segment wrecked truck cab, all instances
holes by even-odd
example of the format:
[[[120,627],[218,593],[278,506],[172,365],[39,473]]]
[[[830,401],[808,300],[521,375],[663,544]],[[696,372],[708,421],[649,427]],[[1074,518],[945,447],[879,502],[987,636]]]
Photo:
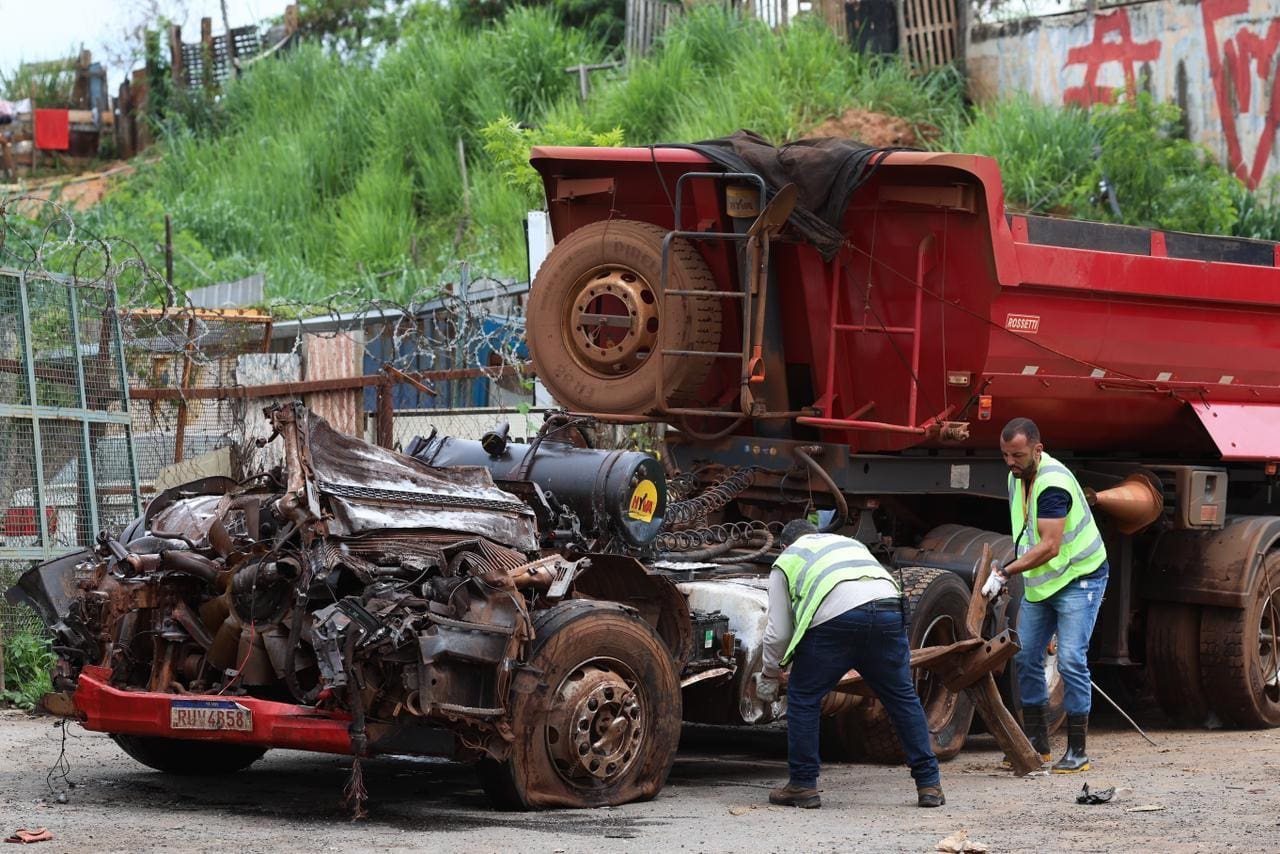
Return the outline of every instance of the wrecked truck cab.
[[[138,762],[173,773],[220,773],[245,768],[272,746],[350,754],[360,757],[382,753],[445,755],[477,763],[494,804],[508,808],[575,807],[619,804],[656,795],[670,770],[681,728],[680,673],[694,646],[688,605],[668,578],[640,564],[616,528],[591,516],[590,530],[571,523],[592,506],[542,490],[539,509],[499,486],[483,464],[436,467],[339,433],[298,403],[268,412],[286,454],[280,472],[238,484],[218,477],[168,490],[119,539],[102,534],[94,548],[46,562],[27,572],[9,596],[33,603],[56,636],[58,674],[49,708],[112,736]],[[631,460],[626,476],[662,471]],[[615,484],[608,496],[635,493]]]

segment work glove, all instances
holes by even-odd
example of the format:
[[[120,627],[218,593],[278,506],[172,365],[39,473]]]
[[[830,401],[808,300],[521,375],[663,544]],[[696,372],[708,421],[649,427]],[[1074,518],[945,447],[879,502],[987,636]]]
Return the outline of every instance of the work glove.
[[[779,681],[777,678],[767,677],[762,673],[757,673],[755,678],[756,696],[761,702],[770,703],[777,701],[779,693]]]
[[[992,561],[990,574],[981,591],[982,595],[989,599],[994,598],[1005,586],[1008,580],[1008,576],[1001,567],[998,561]]]

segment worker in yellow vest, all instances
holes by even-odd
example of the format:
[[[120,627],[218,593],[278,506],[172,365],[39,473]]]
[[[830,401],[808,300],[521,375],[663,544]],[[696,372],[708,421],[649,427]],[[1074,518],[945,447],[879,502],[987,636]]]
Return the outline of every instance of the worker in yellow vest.
[[[1022,647],[1016,658],[1019,691],[1026,735],[1047,763],[1051,758],[1048,734],[1048,691],[1044,670],[1046,650],[1056,632],[1058,667],[1064,681],[1069,743],[1063,757],[1050,768],[1055,773],[1075,773],[1089,769],[1086,740],[1092,690],[1087,654],[1092,633],[1107,584],[1109,569],[1103,540],[1080,485],[1066,467],[1045,452],[1037,426],[1028,418],[1015,418],[1004,426],[999,446],[1009,471],[1008,496],[1016,559],[1001,567],[995,561],[982,593],[995,597],[1013,575],[1023,575],[1024,599],[1020,606],[1018,626]]]
[[[815,525],[799,518],[785,525],[780,539],[784,550],[775,562],[770,578],[767,624],[763,640],[763,668],[756,681],[757,697],[766,703],[776,699],[784,667],[790,666],[787,688],[789,783],[773,790],[768,798],[772,804],[819,808],[819,719],[822,700],[848,670],[857,670],[884,705],[905,752],[916,785],[918,807],[937,807],[945,803],[927,722],[910,674],[910,657],[900,585],[860,542],[837,534],[819,534]]]

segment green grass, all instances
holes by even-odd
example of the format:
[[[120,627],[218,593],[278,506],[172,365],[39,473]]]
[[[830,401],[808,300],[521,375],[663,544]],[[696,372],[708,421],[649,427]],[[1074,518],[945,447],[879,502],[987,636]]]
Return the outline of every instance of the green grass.
[[[77,217],[85,233],[122,236],[149,263],[161,269],[164,214],[174,218],[176,284],[186,289],[265,271],[270,298],[304,302],[420,299],[468,262],[474,275],[523,277],[526,271],[522,216],[529,206],[541,204],[539,180],[526,162],[532,144],[640,144],[699,141],[748,128],[777,143],[801,136],[825,119],[852,108],[893,114],[920,128],[942,129],[935,146],[992,155],[1000,160],[1010,208],[1107,220],[1113,215],[1094,198],[1102,170],[1116,186],[1126,222],[1258,236],[1280,235],[1280,208],[1273,197],[1251,194],[1175,133],[1168,108],[1143,103],[1090,112],[1039,105],[1022,98],[974,110],[963,104],[963,81],[954,70],[915,75],[895,59],[854,53],[815,18],[804,16],[779,32],[713,4],[697,4],[662,36],[655,51],[625,70],[595,73],[589,102],[579,103],[576,77],[563,68],[610,58],[600,41],[560,24],[547,8],[514,7],[498,22],[470,28],[445,7],[416,17],[383,56],[346,59],[313,45],[256,65],[214,104],[197,99],[174,111],[147,163],[93,210]],[[459,140],[465,149],[467,184],[458,157]],[[154,278],[142,285],[152,297],[159,291]]]
[[[1096,134],[1085,111],[1073,107],[1063,108],[1040,104],[1025,96],[979,108],[968,122],[958,121],[947,127],[941,146],[952,150],[985,154],[1000,161],[1007,205],[1014,210],[1030,213],[1048,213],[1061,210],[1082,176],[1091,168]]]

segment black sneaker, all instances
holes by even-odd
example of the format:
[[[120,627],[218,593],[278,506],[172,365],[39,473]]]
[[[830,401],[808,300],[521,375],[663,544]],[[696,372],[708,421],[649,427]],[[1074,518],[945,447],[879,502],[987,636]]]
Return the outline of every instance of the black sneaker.
[[[817,788],[807,788],[794,786],[790,782],[784,786],[773,789],[769,796],[769,802],[774,805],[791,806],[808,809],[820,808],[821,803]]]
[[[922,808],[933,808],[942,806],[946,802],[944,793],[940,786],[933,786],[931,787],[921,787],[917,789],[918,798],[917,805]]]

